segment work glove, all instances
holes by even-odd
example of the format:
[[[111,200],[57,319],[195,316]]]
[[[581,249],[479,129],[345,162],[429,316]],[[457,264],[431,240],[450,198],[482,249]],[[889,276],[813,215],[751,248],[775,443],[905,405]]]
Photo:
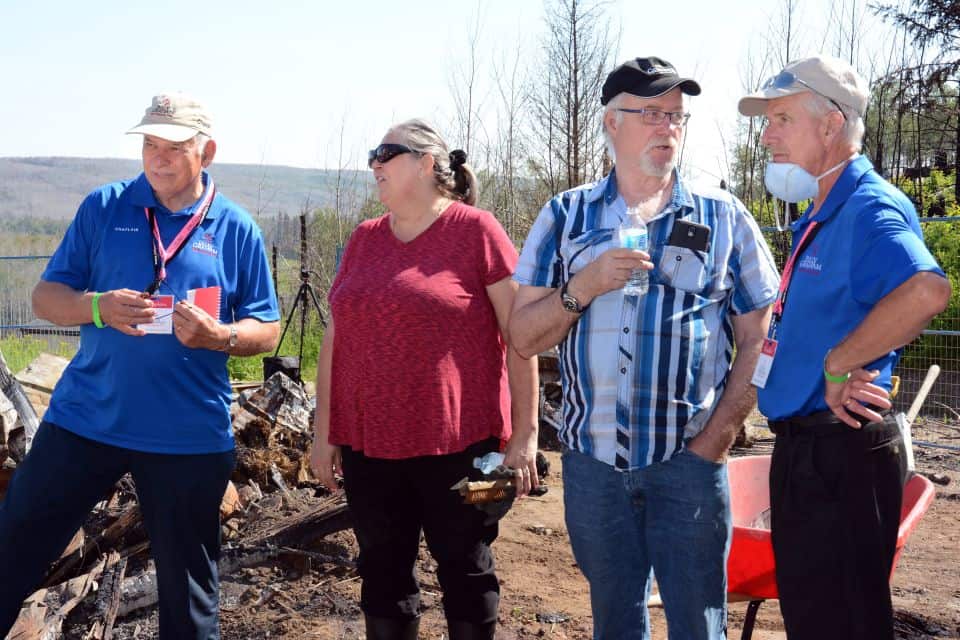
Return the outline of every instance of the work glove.
[[[505,496],[501,499],[482,503],[478,503],[473,506],[486,514],[483,524],[487,526],[493,525],[505,516],[512,506],[516,496],[516,492],[515,488],[511,486],[504,489]],[[483,480],[493,480],[513,478],[516,474],[515,470],[500,464],[488,474],[483,474]]]

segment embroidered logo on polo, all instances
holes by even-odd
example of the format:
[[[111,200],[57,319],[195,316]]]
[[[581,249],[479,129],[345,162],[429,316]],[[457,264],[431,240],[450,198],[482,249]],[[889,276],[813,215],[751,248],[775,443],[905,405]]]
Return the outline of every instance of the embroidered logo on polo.
[[[213,243],[214,241],[214,235],[208,232],[205,232],[200,239],[192,243],[191,248],[193,251],[214,257],[218,257],[218,252]]]
[[[819,243],[814,242],[811,246],[807,254],[802,256],[796,268],[801,272],[818,275],[822,272],[823,266],[818,256],[819,250]]]
[[[122,232],[139,232],[141,228],[137,227],[119,226],[115,226],[113,231]]]

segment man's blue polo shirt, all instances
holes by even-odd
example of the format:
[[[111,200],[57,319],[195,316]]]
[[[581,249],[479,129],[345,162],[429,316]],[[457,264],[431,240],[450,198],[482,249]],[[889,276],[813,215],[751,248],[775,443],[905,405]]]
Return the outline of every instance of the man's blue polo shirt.
[[[794,247],[798,243],[809,223],[816,220],[821,226],[813,240],[797,260],[781,322],[777,330],[778,346],[766,387],[758,390],[759,409],[771,421],[829,410],[824,399],[823,361],[827,351],[838,344],[859,325],[880,300],[916,273],[928,271],[944,274],[924,244],[915,209],[906,196],[876,173],[867,158],[858,155],[843,171],[817,214],[810,220],[806,214],[792,226]],[[890,390],[892,372],[899,357],[899,351],[891,351],[863,368],[881,371],[876,383]]]
[[[80,348],[54,390],[45,419],[79,435],[108,444],[140,451],[183,454],[223,452],[234,448],[229,409],[231,393],[224,352],[184,347],[172,334],[131,337],[109,327],[101,329],[89,324],[82,326]],[[120,288],[142,291],[153,281],[152,236],[143,207],[154,207],[162,239],[167,247],[192,214],[193,206],[174,213],[159,205],[143,173],[134,180],[106,185],[87,196],[41,279],[61,283],[79,291],[107,291]],[[231,322],[247,317],[270,323],[280,318],[261,233],[248,214],[218,192],[202,225],[193,231],[181,252],[167,265],[167,278],[158,293],[174,295],[177,301],[186,298],[188,289],[221,286],[220,322]]]

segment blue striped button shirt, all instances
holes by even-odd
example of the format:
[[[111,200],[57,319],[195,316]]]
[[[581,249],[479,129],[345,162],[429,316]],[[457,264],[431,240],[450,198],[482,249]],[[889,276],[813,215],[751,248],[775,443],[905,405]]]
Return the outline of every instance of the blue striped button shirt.
[[[644,297],[625,296],[621,288],[596,297],[559,345],[563,403],[560,439],[569,447],[626,471],[668,459],[683,448],[683,442],[701,431],[723,392],[733,356],[734,338],[731,315],[747,313],[772,304],[778,290],[778,272],[756,222],[737,198],[717,188],[700,188],[684,183],[676,172],[671,201],[648,224],[650,251],[655,268],[650,274],[650,290]],[[546,204],[533,225],[522,250],[515,278],[521,285],[558,288],[574,274],[617,243],[616,230],[625,216],[626,206],[617,189],[615,171],[602,180],[564,192]],[[704,253],[667,245],[675,221],[681,219],[706,225],[711,229],[709,249]]]

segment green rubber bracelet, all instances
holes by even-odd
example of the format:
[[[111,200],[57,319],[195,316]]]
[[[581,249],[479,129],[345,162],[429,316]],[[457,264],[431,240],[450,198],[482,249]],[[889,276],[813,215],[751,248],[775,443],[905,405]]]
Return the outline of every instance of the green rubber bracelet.
[[[848,372],[844,374],[838,375],[833,375],[827,370],[826,363],[827,358],[830,352],[829,349],[824,358],[823,371],[824,378],[829,382],[840,384],[845,383],[849,379],[851,374]]]
[[[93,322],[97,328],[103,329],[106,326],[102,320],[99,305],[99,299],[102,293],[98,292],[93,295],[92,302],[92,314]]]

